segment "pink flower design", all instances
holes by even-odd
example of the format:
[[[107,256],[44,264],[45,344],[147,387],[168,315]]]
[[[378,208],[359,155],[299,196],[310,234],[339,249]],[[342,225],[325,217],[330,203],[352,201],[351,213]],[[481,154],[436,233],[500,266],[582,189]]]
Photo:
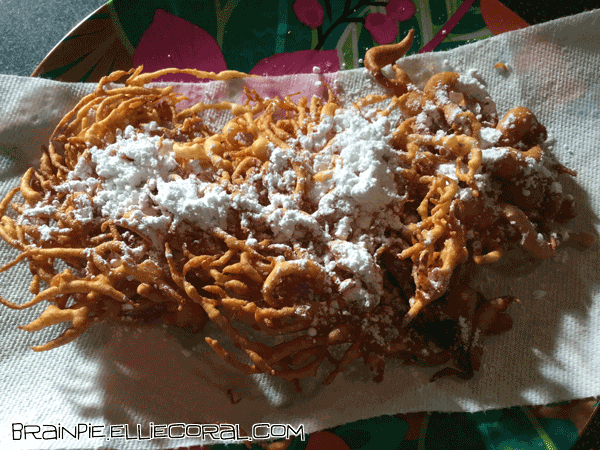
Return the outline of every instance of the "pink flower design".
[[[292,7],[296,16],[301,23],[313,29],[322,25],[324,16],[323,6],[316,0],[296,0]]]
[[[365,27],[370,33],[374,40],[379,44],[389,44],[394,41],[398,34],[398,27],[397,22],[385,14],[377,13],[373,13],[366,16],[365,21]]]
[[[310,97],[315,96],[322,98],[327,98],[327,86],[331,86],[339,67],[339,62],[336,50],[321,51],[307,50],[288,53],[284,53],[265,58],[258,63],[249,73],[264,76],[259,79],[247,79],[244,84],[256,90],[261,96],[273,98],[279,96],[300,92],[302,96]],[[313,73],[314,66],[319,68],[319,75]],[[271,78],[271,76],[287,76],[284,80],[277,78]]]
[[[375,41],[379,44],[389,44],[395,41],[398,34],[398,27],[397,23],[409,20],[414,14],[416,10],[414,3],[410,0],[390,0],[386,7],[386,13],[373,13],[366,16],[365,21],[365,26]]]
[[[401,22],[409,20],[414,14],[416,10],[414,3],[410,0],[390,0],[386,7],[386,14],[391,18],[396,21]]]
[[[219,72],[227,69],[226,63],[221,50],[215,39],[206,31],[188,21],[163,10],[158,9],[150,26],[145,30],[135,51],[133,59],[133,67],[143,65],[146,72],[154,71],[169,67],[182,68],[195,68],[199,70]],[[277,76],[291,74],[312,73],[315,66],[320,68],[320,73],[336,72],[339,68],[339,62],[336,50],[307,50],[294,52],[278,54],[265,58],[258,62],[250,72],[251,74]],[[198,82],[197,78],[190,75],[180,74],[162,76],[158,81],[181,82]]]
[[[313,67],[319,67],[321,73],[334,72],[339,69],[339,62],[336,50],[325,50],[321,51],[313,50],[305,50],[293,52],[277,54],[263,59],[256,64],[254,68],[250,71],[251,74],[276,76],[290,74],[309,73],[313,73]]]
[[[209,33],[188,21],[161,9],[157,9],[151,24],[143,33],[139,43],[135,50],[133,58],[133,68],[143,64],[145,72],[155,71],[165,68],[193,68],[205,71],[219,72],[227,69],[226,63],[220,48],[216,41]],[[178,82],[198,82],[197,78],[191,75],[180,74],[162,76],[159,81]]]

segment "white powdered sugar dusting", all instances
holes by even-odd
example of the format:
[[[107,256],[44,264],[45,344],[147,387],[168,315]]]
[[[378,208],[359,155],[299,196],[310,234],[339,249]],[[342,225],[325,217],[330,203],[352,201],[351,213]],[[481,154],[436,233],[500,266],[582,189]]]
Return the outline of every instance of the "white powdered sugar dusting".
[[[156,233],[165,234],[169,228],[183,221],[188,221],[203,229],[226,226],[227,214],[231,204],[231,197],[217,184],[201,181],[193,173],[184,179],[177,173],[179,166],[175,159],[171,141],[148,134],[153,128],[150,124],[145,132],[137,132],[130,126],[117,136],[116,141],[105,148],[91,147],[89,151],[89,159],[83,157],[69,176],[69,180],[58,187],[60,191],[76,190],[87,193],[91,197],[82,197],[81,203],[87,200],[89,204],[78,210],[80,220],[91,220],[92,208],[98,208],[100,216],[137,229],[153,240],[157,239]],[[93,197],[93,204],[88,200]]]
[[[355,274],[353,289],[351,295],[346,296],[352,303],[363,302],[366,308],[376,306],[382,293],[382,274],[373,256],[364,245],[340,240],[335,240],[330,242],[329,247],[334,255],[337,259],[336,263],[353,274]]]
[[[363,220],[359,220],[359,227],[366,228],[384,212],[386,208],[399,199],[392,169],[387,160],[393,157],[393,150],[390,144],[390,123],[388,118],[380,117],[371,122],[350,109],[335,116],[335,127],[337,134],[330,149],[337,158],[332,158],[331,167],[333,171],[331,178],[325,185],[329,190],[319,201],[316,216],[351,216],[359,215]]]
[[[398,166],[397,151],[391,147],[391,119],[384,116],[366,117],[359,109],[350,108],[324,118],[306,134],[301,133],[284,146],[268,145],[268,161],[245,182],[234,187],[222,182],[218,172],[206,171],[198,164],[189,164],[186,170],[177,162],[172,141],[156,135],[157,124],[148,124],[137,130],[130,126],[116,134],[115,141],[102,147],[91,146],[62,184],[55,188],[61,193],[77,192],[77,220],[83,223],[111,220],[148,238],[159,249],[166,236],[182,223],[199,230],[228,229],[228,221],[235,213],[241,225],[254,233],[248,242],[255,245],[265,238],[284,251],[293,247],[336,279],[345,300],[359,309],[376,307],[382,294],[382,275],[373,255],[381,241],[363,238],[365,234],[376,236],[387,228],[402,228],[398,212],[403,198],[395,179]],[[28,213],[54,213],[57,208],[42,201]],[[56,225],[40,226],[42,240],[62,231]],[[300,193],[296,188],[304,173],[315,178]],[[267,234],[252,230],[261,223],[267,226]],[[330,248],[327,252],[315,251],[314,247]],[[313,206],[305,206],[308,199]]]
[[[299,292],[314,301],[320,294],[337,301],[328,313],[348,316],[383,345],[396,334],[388,322],[395,313],[386,311],[394,301],[398,309],[413,307],[415,296],[398,303],[399,285],[384,288],[391,274],[383,272],[381,257],[391,256],[392,269],[402,271],[398,256],[412,245],[435,246],[442,254],[444,236],[424,218],[426,188],[432,177],[443,175],[437,192],[454,185],[451,211],[478,207],[498,219],[499,181],[492,177],[493,167],[508,158],[520,158],[516,166],[527,181],[518,186],[524,196],[531,196],[532,184],[543,179],[550,193],[560,194],[562,188],[542,162],[516,154],[514,149],[501,146],[502,131],[494,127],[495,108],[481,82],[470,72],[456,80],[457,89],[476,101],[475,116],[491,119],[479,128],[473,128],[472,148],[458,158],[445,145],[459,140],[464,109],[455,103],[453,88],[441,86],[425,103],[410,107],[420,108],[411,125],[412,132],[437,144],[417,145],[412,162],[407,156],[408,148],[397,148],[393,135],[403,117],[378,112],[371,108],[343,107],[307,126],[296,127],[293,137],[274,145],[272,140],[262,148],[260,157],[240,176],[194,160],[182,165],[175,152],[175,139],[162,136],[156,122],[134,129],[131,125],[117,132],[114,142],[88,148],[55,191],[72,196],[77,222],[96,226],[109,220],[141,237],[162,251],[172,235],[191,232],[199,242],[215,232],[241,236],[256,252],[267,251],[275,262],[298,266],[300,273],[325,275],[321,294],[299,282]],[[424,299],[443,294],[448,288],[450,273],[437,265],[425,274],[392,274],[403,278],[427,276],[427,290],[420,291]],[[45,198],[22,215],[22,222],[39,214],[52,215],[59,210]],[[48,241],[65,232],[55,220],[38,226],[41,241]],[[463,237],[474,250],[483,251],[486,244],[472,230]],[[422,175],[423,186],[413,187],[410,173]],[[316,312],[312,319],[315,328],[328,318]],[[248,135],[237,133],[233,140],[250,144]],[[467,184],[464,175],[471,170],[473,160],[478,166]],[[546,235],[536,230],[536,242],[544,246]],[[366,320],[363,312],[377,309],[377,314]],[[432,211],[441,207],[434,198],[429,205]],[[296,313],[302,315],[311,307],[305,304]],[[514,232],[506,223],[502,232]],[[456,227],[463,227],[457,214]],[[415,211],[417,197],[422,205]],[[461,322],[464,334],[468,325]],[[452,102],[455,108],[443,108]]]

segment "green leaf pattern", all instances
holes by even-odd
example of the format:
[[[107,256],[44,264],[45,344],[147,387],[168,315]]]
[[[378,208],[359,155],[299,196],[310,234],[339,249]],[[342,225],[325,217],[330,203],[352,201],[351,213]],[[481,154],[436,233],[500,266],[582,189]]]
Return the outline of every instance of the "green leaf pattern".
[[[215,11],[217,27],[217,34],[216,39],[219,46],[223,49],[223,38],[225,30],[225,27],[231,15],[233,10],[238,4],[240,0],[222,0],[226,3],[223,6],[221,0],[215,0]]]

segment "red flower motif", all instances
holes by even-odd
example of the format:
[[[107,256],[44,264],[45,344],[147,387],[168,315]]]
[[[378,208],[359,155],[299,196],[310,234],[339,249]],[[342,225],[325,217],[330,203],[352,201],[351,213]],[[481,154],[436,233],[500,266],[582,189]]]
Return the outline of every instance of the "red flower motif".
[[[142,35],[133,57],[133,68],[143,64],[145,73],[166,68],[193,68],[205,71],[221,72],[227,69],[226,63],[220,48],[215,39],[206,31],[188,21],[161,9],[157,9],[152,22]],[[180,74],[162,76],[159,81],[178,82],[198,82],[197,78],[191,75]]]
[[[280,75],[306,73],[313,73],[313,67],[319,67],[321,73],[336,72],[339,68],[339,62],[336,50],[324,50],[320,51],[314,50],[307,50],[278,54],[265,58],[258,62],[249,74],[278,76]]]
[[[365,26],[375,41],[379,44],[390,44],[395,40],[398,34],[398,27],[397,22],[385,14],[377,13],[373,13],[366,16],[365,21]]]
[[[143,65],[146,72],[154,71],[166,68],[195,68],[199,70],[219,72],[227,69],[226,63],[221,50],[216,41],[209,33],[190,22],[163,10],[158,9],[150,26],[145,30],[135,51],[133,59],[133,67]],[[251,74],[277,76],[291,74],[312,73],[315,66],[320,68],[320,73],[336,72],[339,68],[339,62],[336,50],[308,50],[288,53],[282,53],[265,58],[258,62],[250,72]],[[180,82],[198,82],[197,78],[190,75],[180,74],[162,76],[159,81]]]
[[[386,12],[389,17],[396,21],[401,22],[409,20],[414,14],[416,10],[414,3],[410,0],[390,0],[386,7]]]
[[[322,25],[324,16],[323,6],[316,0],[296,0],[293,5],[293,10],[296,16],[301,23],[313,29]]]
[[[318,450],[322,449],[335,450],[350,450],[350,448],[342,438],[330,432],[326,431],[319,431],[311,434],[306,446],[306,450]]]

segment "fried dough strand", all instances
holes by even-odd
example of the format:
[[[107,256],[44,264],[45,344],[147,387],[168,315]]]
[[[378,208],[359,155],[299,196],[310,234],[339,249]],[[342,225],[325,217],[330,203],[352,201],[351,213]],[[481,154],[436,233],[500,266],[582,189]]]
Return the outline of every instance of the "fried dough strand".
[[[483,171],[503,185],[525,180],[529,160],[542,161],[545,130],[527,108],[513,108],[500,122],[486,93],[465,89],[459,74],[448,72],[436,75],[419,91],[400,68],[393,63],[394,80],[384,77],[380,63],[391,64],[392,60],[369,53],[365,63],[378,80],[393,91],[389,95],[367,96],[354,106],[360,110],[374,107],[379,117],[401,112],[391,138],[400,171],[397,193],[404,195],[400,230],[393,230],[374,256],[389,296],[360,313],[347,313],[349,302],[338,279],[306,256],[294,242],[282,247],[268,236],[259,242],[250,237],[265,230],[261,223],[206,229],[174,224],[157,242],[125,223],[95,214],[94,220],[81,220],[75,212],[96,201],[89,193],[59,189],[82,160],[91,160],[89,148],[112,145],[128,126],[138,131],[152,121],[158,125],[149,132],[171,141],[178,168],[172,177],[188,178],[195,164],[213,171],[217,184],[232,195],[240,194],[268,169],[271,148],[289,148],[291,140],[316,132],[321,123],[344,109],[331,88],[326,99],[265,98],[246,88],[246,103],[199,103],[180,111],[177,106],[184,98],[169,87],[146,86],[150,81],[167,73],[191,73],[201,78],[224,79],[246,76],[236,72],[217,74],[176,69],[143,74],[141,68],[109,75],[59,123],[37,169],[28,169],[21,181],[0,203],[0,237],[21,253],[0,272],[27,260],[32,276],[33,299],[19,305],[0,297],[0,302],[11,309],[25,309],[46,301],[51,305],[23,330],[36,331],[63,321],[71,325],[60,337],[32,349],[42,352],[68,343],[93,325],[105,320],[138,323],[158,320],[199,332],[208,320],[219,326],[229,341],[207,335],[207,347],[244,374],[265,373],[295,382],[326,367],[326,384],[355,359],[362,358],[381,381],[386,358],[392,355],[409,364],[439,365],[453,360],[457,368],[439,374],[469,378],[478,367],[482,336],[510,329],[510,319],[504,312],[514,298],[485,299],[456,275],[463,264],[489,264],[501,260],[508,245],[522,245],[531,256],[544,259],[556,252],[557,238],[536,238],[532,232],[549,234],[550,226],[573,209],[570,199],[553,191],[543,178],[534,178],[545,192],[535,205],[513,195],[490,198],[480,180]],[[310,185],[329,182],[333,168],[312,173],[297,161],[291,168],[295,178],[292,195],[302,205]],[[484,167],[482,128],[497,129],[504,157]],[[213,131],[200,119],[203,111],[228,111],[234,116],[221,131]],[[426,111],[434,124],[424,128],[420,116]],[[71,268],[57,273],[55,263],[61,260]],[[410,41],[401,42],[400,54],[410,48]],[[452,165],[453,171],[440,171],[441,165]],[[25,203],[16,202],[19,193]]]

